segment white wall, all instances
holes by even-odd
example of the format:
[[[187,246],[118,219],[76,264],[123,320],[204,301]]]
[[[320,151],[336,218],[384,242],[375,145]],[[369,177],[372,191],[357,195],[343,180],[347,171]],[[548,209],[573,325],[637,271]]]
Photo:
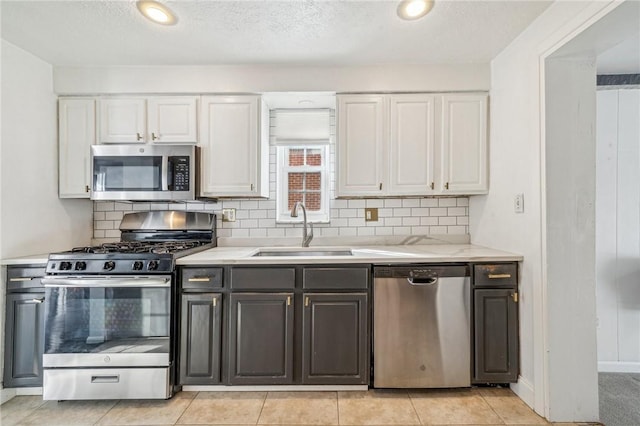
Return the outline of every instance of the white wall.
[[[54,91],[59,94],[154,93],[206,93],[211,92],[230,93],[298,91],[364,92],[403,91],[487,91],[490,86],[490,69],[488,64],[461,64],[457,65],[389,65],[349,67],[255,66],[131,66],[109,67],[54,67]]]
[[[550,371],[546,369],[547,356],[562,363],[574,357],[581,358],[580,349],[561,345],[555,348],[548,348],[547,331],[560,323],[547,324],[547,303],[546,259],[543,255],[546,242],[546,217],[544,211],[546,199],[545,170],[543,129],[544,73],[543,59],[575,37],[606,12],[618,6],[612,2],[559,2],[554,3],[515,40],[493,60],[491,65],[490,152],[490,193],[486,196],[470,197],[470,232],[473,243],[518,252],[524,256],[520,274],[521,377],[513,389],[539,413],[554,421],[597,420],[597,416],[589,419],[580,418],[590,407],[580,406],[583,402],[592,404],[593,389],[581,389],[575,386],[567,396],[550,392]],[[525,194],[525,214],[515,214],[513,210],[514,196],[519,193]],[[575,313],[568,309],[564,318],[571,318]],[[556,301],[551,309],[563,309]]]
[[[89,243],[92,229],[92,203],[88,200],[59,200],[57,194],[57,127],[56,96],[53,92],[52,66],[9,43],[1,41],[1,89],[0,178],[0,258],[6,258],[62,250]],[[0,289],[0,329],[4,331],[5,304],[4,297],[6,286],[3,268]],[[4,333],[0,338],[0,375],[4,361]],[[14,391],[0,391],[0,402],[13,396]]]
[[[598,332],[598,371],[640,373],[640,285],[640,162],[640,89],[606,90],[597,91],[597,156],[596,173],[597,177],[596,218],[596,275]]]
[[[56,96],[53,92],[52,67],[33,55],[3,40],[2,45],[2,143],[1,147],[2,169],[1,177],[3,185],[1,194],[2,202],[1,218],[2,240],[0,244],[0,257],[5,258],[67,249],[90,242],[92,227],[92,203],[88,200],[62,200],[58,199],[57,140],[57,117]]]

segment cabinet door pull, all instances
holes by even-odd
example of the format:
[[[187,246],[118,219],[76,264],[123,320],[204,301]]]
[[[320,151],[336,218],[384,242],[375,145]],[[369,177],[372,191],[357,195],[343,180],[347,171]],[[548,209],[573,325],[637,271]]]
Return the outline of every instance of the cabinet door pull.
[[[188,279],[189,282],[207,282],[211,281],[210,277],[193,277]]]
[[[430,187],[431,190],[434,190],[435,186],[434,182],[431,182]]]
[[[152,132],[152,140],[158,140],[159,138],[159,136],[156,136],[154,132]]]
[[[136,133],[136,135],[137,141],[141,141],[143,138],[141,134],[140,133]]]
[[[306,296],[305,299],[305,307],[308,307],[309,305],[309,301],[310,301],[308,296]]]
[[[502,279],[511,278],[511,274],[506,273],[504,274],[488,274],[488,278],[491,279]]]
[[[39,304],[43,303],[45,299],[45,297],[41,297],[43,298],[35,298],[31,300],[33,302]]]
[[[254,189],[254,184],[250,184],[250,190],[253,191]]]
[[[88,192],[86,193],[90,192],[90,188],[89,185],[86,185],[85,188],[85,192]]]
[[[382,190],[382,183],[379,183],[379,190]]]
[[[15,277],[8,280],[11,282],[19,282],[30,281],[37,277]]]
[[[217,297],[214,297],[212,300],[213,307],[215,308],[217,305]]]
[[[449,188],[449,182],[446,182],[444,186],[444,187],[447,191]]]
[[[518,294],[517,292],[513,292],[511,296],[514,302],[514,303],[518,303]]]
[[[291,304],[291,296],[287,296],[287,306],[290,306]]]

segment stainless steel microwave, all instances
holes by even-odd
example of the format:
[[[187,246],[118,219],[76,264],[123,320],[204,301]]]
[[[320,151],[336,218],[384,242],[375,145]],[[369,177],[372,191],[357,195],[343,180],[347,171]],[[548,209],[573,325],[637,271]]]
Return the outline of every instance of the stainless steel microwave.
[[[91,199],[96,200],[133,200],[156,201],[179,201],[195,199],[195,146],[189,145],[164,145],[133,144],[129,145],[92,145],[91,150],[91,174],[92,178]]]

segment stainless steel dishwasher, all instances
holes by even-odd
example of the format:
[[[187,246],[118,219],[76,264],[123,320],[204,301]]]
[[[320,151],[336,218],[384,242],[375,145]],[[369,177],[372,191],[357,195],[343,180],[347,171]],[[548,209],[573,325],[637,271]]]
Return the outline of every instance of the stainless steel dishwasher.
[[[441,388],[470,386],[470,286],[469,267],[465,265],[415,265],[411,266],[374,266],[374,309],[373,313],[374,329],[373,339],[374,351],[374,387],[385,388]]]

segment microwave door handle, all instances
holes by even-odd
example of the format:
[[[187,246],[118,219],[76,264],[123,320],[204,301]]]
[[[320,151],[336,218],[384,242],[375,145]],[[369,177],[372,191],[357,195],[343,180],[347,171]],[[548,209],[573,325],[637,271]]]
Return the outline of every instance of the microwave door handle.
[[[169,184],[168,180],[169,172],[169,167],[173,166],[169,160],[169,158],[167,155],[163,155],[162,158],[162,175],[161,190],[163,191],[167,191],[169,190],[168,186]]]

